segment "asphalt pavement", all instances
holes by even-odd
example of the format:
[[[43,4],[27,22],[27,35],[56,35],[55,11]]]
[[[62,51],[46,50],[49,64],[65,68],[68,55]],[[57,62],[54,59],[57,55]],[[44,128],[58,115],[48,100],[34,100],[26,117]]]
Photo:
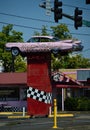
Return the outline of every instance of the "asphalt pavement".
[[[55,124],[54,126],[54,119],[53,115],[50,115],[50,116],[46,118],[47,117],[33,117],[33,118],[27,115],[23,116],[23,114],[21,113],[0,113],[0,130],[31,130],[29,129],[34,130],[39,130],[37,129],[42,130],[42,129],[45,130],[55,130],[53,129],[62,130],[90,130],[90,112],[74,112],[68,113],[70,112],[63,112],[65,113],[61,113],[57,114],[57,119],[56,128],[54,128]]]

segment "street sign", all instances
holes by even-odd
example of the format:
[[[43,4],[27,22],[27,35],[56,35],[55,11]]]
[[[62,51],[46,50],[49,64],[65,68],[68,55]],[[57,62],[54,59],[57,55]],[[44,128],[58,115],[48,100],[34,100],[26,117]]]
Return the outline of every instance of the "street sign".
[[[51,15],[51,4],[50,0],[46,0],[46,15]]]
[[[88,26],[86,27],[90,27],[90,21],[84,20],[83,21],[83,25]]]

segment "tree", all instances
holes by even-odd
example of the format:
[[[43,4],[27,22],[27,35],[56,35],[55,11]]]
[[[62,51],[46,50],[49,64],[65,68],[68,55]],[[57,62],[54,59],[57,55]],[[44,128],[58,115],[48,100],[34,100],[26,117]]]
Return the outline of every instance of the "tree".
[[[56,58],[54,56],[53,59],[52,65],[54,70],[60,69],[64,68],[62,69],[73,69],[86,68],[90,68],[90,59],[86,58],[85,59],[82,55],[78,55],[70,56],[72,55],[68,55],[64,56],[60,56]]]
[[[86,68],[90,67],[90,59],[86,58],[85,58],[81,55],[77,54],[79,55],[74,55],[73,57],[71,52],[71,55],[70,53],[68,54],[63,56],[62,57],[59,53],[56,58],[52,53],[52,57],[51,66],[53,70],[56,70],[64,68],[65,69],[76,68],[74,69],[81,68]],[[64,39],[76,39],[78,38],[73,38],[71,34],[70,33],[69,29],[68,28],[65,24],[60,24],[56,26],[53,26],[51,27],[52,31],[52,35],[59,38],[63,40]],[[42,29],[41,33],[39,33],[37,32],[38,35],[48,35],[47,31],[46,26],[43,26]]]
[[[23,59],[23,56],[22,58],[19,54],[19,56],[15,58],[15,68],[16,72],[26,72],[27,64],[26,65],[26,61],[27,60]]]
[[[12,66],[12,56],[10,52],[6,52],[5,49],[5,44],[8,42],[23,42],[23,36],[22,38],[23,33],[22,32],[18,32],[14,30],[13,29],[13,25],[10,24],[6,26],[3,26],[2,31],[0,33],[0,60],[3,61],[4,71],[5,72],[9,72],[13,70],[11,70]],[[19,66],[18,67],[16,67],[16,71],[22,71],[18,68],[21,68],[19,67],[20,66],[20,63],[18,62],[19,65],[16,66]],[[21,59],[20,55],[18,58],[18,59]],[[20,60],[20,62],[24,62],[22,59],[22,61]]]
[[[41,31],[42,32],[38,32],[36,31],[35,30],[34,35],[49,35],[49,33],[47,33],[47,27],[43,25]]]
[[[86,58],[85,58],[81,55],[73,55],[75,56],[70,56],[68,62],[67,68],[76,68],[74,69],[81,68],[89,68],[90,66],[90,59]]]
[[[52,26],[51,28],[52,30],[52,35],[61,39],[68,39],[72,38],[72,37],[67,26],[64,24],[60,24],[56,26]]]

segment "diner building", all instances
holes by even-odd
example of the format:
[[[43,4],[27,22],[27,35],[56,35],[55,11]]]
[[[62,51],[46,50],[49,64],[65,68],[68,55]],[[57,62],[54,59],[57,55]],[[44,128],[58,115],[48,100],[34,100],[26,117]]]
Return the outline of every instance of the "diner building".
[[[62,99],[63,97],[63,101],[68,97],[79,97],[84,96],[90,98],[90,69],[81,69],[77,70],[73,69],[64,69],[66,70],[61,70],[57,72],[52,72],[51,80],[52,82],[52,101],[53,99],[53,98],[57,98],[57,105],[59,109],[61,109],[62,103]],[[10,72],[12,73],[0,73],[0,111],[14,111],[14,112],[18,111],[22,111],[23,109],[24,106],[26,111],[27,111],[27,87],[28,89],[27,82],[27,74],[26,72],[20,73]]]

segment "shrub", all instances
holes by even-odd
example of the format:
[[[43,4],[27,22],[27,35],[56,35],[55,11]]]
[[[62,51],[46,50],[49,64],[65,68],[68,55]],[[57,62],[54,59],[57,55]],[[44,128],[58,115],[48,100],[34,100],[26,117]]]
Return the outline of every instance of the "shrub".
[[[71,98],[67,98],[65,101],[65,109],[71,111],[79,111],[77,110],[82,111],[89,111],[90,109],[90,99],[86,98],[87,97],[74,98],[70,97]]]
[[[72,111],[75,111],[77,107],[77,103],[78,103],[76,98],[67,98],[65,101],[65,109]]]

